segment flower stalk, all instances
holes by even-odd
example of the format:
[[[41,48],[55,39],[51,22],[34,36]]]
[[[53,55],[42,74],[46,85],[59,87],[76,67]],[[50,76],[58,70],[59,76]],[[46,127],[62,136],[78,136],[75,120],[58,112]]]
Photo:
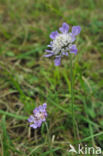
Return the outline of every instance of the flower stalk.
[[[74,105],[74,95],[73,82],[74,82],[73,75],[73,65],[72,58],[72,54],[70,54],[70,69],[71,83],[71,97],[72,111],[72,117],[73,127],[73,131],[75,140],[76,140],[76,136],[75,125],[75,118]]]

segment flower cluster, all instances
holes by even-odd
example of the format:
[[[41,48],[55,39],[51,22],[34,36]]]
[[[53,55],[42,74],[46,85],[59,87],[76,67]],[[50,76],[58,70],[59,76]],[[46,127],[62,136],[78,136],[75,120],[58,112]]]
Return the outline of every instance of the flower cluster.
[[[56,31],[51,33],[50,36],[50,37],[52,40],[48,46],[48,48],[50,49],[46,50],[47,54],[43,56],[48,57],[54,56],[55,60],[54,59],[55,66],[59,66],[61,62],[61,57],[66,56],[68,56],[69,53],[73,53],[75,54],[77,53],[77,49],[76,44],[74,44],[72,43],[76,40],[76,36],[80,33],[81,29],[81,27],[79,26],[74,26],[73,25],[72,30],[71,32],[67,32],[69,31],[69,25],[67,23],[63,23],[61,28],[60,26],[59,31],[61,32]],[[46,111],[47,105],[45,102],[43,105],[41,105],[33,110],[33,115],[31,115],[28,119],[29,124],[30,122],[30,127],[34,128],[35,129],[41,126],[42,122],[45,122],[46,121],[47,113]]]
[[[55,31],[50,34],[50,38],[53,40],[50,42],[50,45],[48,45],[49,48],[50,49],[45,51],[49,54],[44,55],[45,57],[49,57],[53,56],[55,57],[54,64],[55,62],[55,66],[59,66],[61,62],[61,57],[66,56],[68,56],[68,52],[76,54],[77,53],[77,49],[76,44],[74,44],[72,43],[76,40],[76,36],[80,33],[81,29],[81,27],[79,26],[73,26],[72,28],[72,32],[68,32],[69,30],[69,25],[67,23],[63,23],[62,25],[63,26],[59,28],[60,33],[57,31]]]
[[[45,122],[46,120],[47,114],[46,110],[47,104],[45,103],[42,105],[41,105],[33,110],[33,115],[30,116],[28,120],[29,124],[30,122],[30,127],[34,128],[35,129],[41,126],[42,122]]]

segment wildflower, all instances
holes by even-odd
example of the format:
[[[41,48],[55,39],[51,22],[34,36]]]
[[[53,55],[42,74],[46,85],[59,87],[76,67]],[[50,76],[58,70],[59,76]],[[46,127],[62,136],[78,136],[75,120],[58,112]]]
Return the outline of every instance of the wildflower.
[[[29,123],[30,121],[30,127],[31,127],[35,129],[41,126],[42,122],[45,122],[46,120],[47,114],[46,110],[47,104],[45,103],[42,105],[41,105],[33,110],[33,115],[30,116],[28,120]]]
[[[67,23],[63,23],[62,25],[63,26],[59,28],[60,33],[57,31],[52,32],[50,35],[50,38],[53,40],[49,43],[51,44],[49,46],[48,44],[49,50],[46,50],[47,54],[43,56],[45,57],[49,57],[54,56],[55,58],[54,62],[55,66],[59,66],[61,62],[61,57],[66,56],[68,56],[68,52],[72,53],[77,54],[77,50],[78,51],[76,46],[77,45],[72,43],[76,40],[76,36],[80,33],[81,29],[81,27],[79,26],[73,26],[72,28],[72,32],[68,32],[69,30],[69,25]]]

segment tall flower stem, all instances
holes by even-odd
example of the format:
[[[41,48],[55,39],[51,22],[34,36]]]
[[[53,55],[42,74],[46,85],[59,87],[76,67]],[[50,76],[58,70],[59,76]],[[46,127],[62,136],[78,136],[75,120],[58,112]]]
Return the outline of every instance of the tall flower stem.
[[[52,151],[52,149],[50,137],[49,130],[47,122],[45,122],[46,127],[47,131],[47,133],[48,141],[47,139],[49,147],[50,151],[51,151]],[[53,153],[51,152],[50,155],[51,156],[53,156]]]
[[[75,140],[76,140],[76,136],[75,127],[75,119],[74,106],[74,96],[73,83],[74,82],[73,77],[73,67],[72,58],[72,54],[70,54],[70,69],[71,83],[71,97],[72,111],[72,117],[73,127],[73,131]]]

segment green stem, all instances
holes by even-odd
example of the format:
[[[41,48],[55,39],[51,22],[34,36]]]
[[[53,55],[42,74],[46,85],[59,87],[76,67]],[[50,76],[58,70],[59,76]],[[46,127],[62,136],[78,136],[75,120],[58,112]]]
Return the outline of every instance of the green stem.
[[[50,143],[49,131],[48,125],[46,121],[45,123],[47,131],[47,134],[49,142]]]
[[[73,130],[75,141],[76,139],[75,126],[75,120],[74,107],[74,96],[73,83],[73,67],[72,58],[72,54],[70,54],[70,68],[71,82],[71,96],[72,110],[72,116],[73,126]]]
[[[51,143],[50,137],[49,130],[47,122],[45,122],[46,127],[47,131],[48,140],[46,141],[48,141],[49,149],[51,152],[50,151],[50,156],[53,156]]]

